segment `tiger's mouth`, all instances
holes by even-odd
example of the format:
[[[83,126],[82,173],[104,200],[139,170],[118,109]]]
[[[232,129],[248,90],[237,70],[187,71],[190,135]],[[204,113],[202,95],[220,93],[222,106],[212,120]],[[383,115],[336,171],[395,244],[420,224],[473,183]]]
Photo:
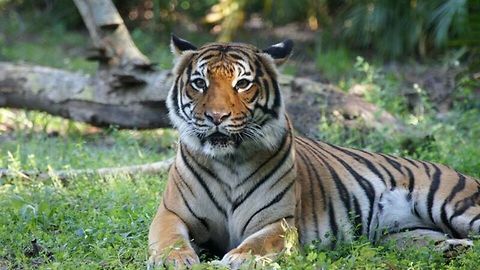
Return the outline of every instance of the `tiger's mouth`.
[[[241,141],[239,136],[225,134],[217,131],[207,136],[202,139],[202,143],[209,142],[212,146],[219,147],[236,146],[240,145]]]

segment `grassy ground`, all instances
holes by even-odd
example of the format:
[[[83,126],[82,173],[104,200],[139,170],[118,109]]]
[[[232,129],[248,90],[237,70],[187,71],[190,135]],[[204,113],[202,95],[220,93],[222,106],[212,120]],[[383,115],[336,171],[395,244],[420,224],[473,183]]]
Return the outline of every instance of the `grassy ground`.
[[[134,177],[120,176],[106,178],[92,177],[78,177],[65,184],[54,179],[48,180],[29,179],[19,176],[0,180],[0,269],[144,269],[147,256],[146,248],[148,227],[160,199],[165,181],[165,175],[150,177],[139,175]],[[99,130],[85,125],[35,112],[14,111],[2,109],[0,113],[0,168],[8,168],[15,171],[24,170],[77,169],[139,164],[160,160],[173,155],[176,133],[170,130],[138,131],[122,131],[114,129]],[[478,143],[480,136],[480,106],[471,96],[472,90],[468,83],[459,84],[457,102],[450,112],[439,118],[425,98],[426,111],[421,115],[414,115],[408,112],[404,100],[398,95],[396,82],[364,65],[349,58],[342,51],[339,56],[321,58],[322,68],[328,69],[328,60],[339,65],[341,71],[349,63],[352,74],[360,74],[344,84],[368,84],[374,86],[367,98],[409,122],[412,128],[429,135],[425,138],[405,139],[405,134],[395,135],[382,130],[374,131],[345,130],[338,124],[325,121],[319,128],[318,138],[333,143],[445,163],[460,171],[478,177],[480,176],[480,153]],[[363,240],[343,245],[332,251],[318,250],[308,246],[304,252],[282,257],[271,264],[269,268],[299,269],[477,269],[480,258],[480,244],[453,260],[447,260],[429,248],[417,248],[400,252],[390,246],[375,246]],[[80,33],[65,33],[61,28],[52,34],[63,39],[53,42],[47,37],[53,33],[43,32],[35,41],[19,39],[15,41],[0,38],[0,58],[9,61],[19,60],[92,73],[95,67],[81,59],[81,54],[70,53],[86,42]],[[146,53],[167,68],[171,60],[163,45],[153,46],[157,41],[140,31],[132,33]],[[348,58],[344,66],[337,63],[339,58]],[[200,268],[215,268],[209,264],[203,264]]]
[[[156,209],[166,179],[164,175],[149,177],[140,175],[135,177],[119,176],[106,178],[92,177],[78,177],[65,184],[55,180],[26,179],[21,176],[0,180],[0,268],[13,269],[136,269],[145,267],[147,257],[146,248],[148,226]],[[145,163],[163,159],[173,154],[173,147],[176,136],[175,132],[169,130],[141,131],[97,130],[84,125],[33,112],[27,114],[16,111],[16,128],[1,134],[0,167],[16,170],[38,170],[98,167]],[[433,252],[429,248],[415,249],[399,252],[391,247],[375,246],[362,239],[351,244],[346,244],[332,251],[318,251],[310,247],[302,254],[284,256],[272,264],[270,268],[295,269],[428,269],[449,268],[474,269],[480,258],[480,245],[451,261],[445,260],[441,254]],[[437,123],[435,139],[421,145],[408,155],[444,162],[467,173],[480,176],[478,145],[480,127],[470,128],[477,114],[466,112],[453,122]],[[408,152],[396,140],[383,137],[379,131],[366,134],[347,133],[333,124],[324,124],[321,135],[328,141],[396,154]],[[9,111],[1,110],[0,115],[7,116]],[[214,268],[209,264],[204,264],[201,268]],[[4,117],[8,123],[10,118]]]

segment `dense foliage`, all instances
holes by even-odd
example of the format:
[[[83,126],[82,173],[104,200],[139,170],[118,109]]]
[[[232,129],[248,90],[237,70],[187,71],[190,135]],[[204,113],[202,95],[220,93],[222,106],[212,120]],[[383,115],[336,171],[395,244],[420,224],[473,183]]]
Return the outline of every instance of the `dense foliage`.
[[[411,0],[407,1],[383,0],[299,0],[295,1],[281,0],[205,0],[192,2],[185,0],[139,0],[135,1],[117,0],[114,2],[129,25],[133,27],[142,27],[169,34],[172,31],[198,30],[199,26],[205,31],[209,30],[221,40],[239,39],[237,30],[244,27],[250,19],[260,17],[263,27],[277,26],[293,23],[306,26],[328,45],[337,45],[345,41],[352,48],[372,49],[388,58],[416,54],[423,56],[445,50],[446,48],[466,46],[472,49],[480,43],[480,0]],[[23,20],[34,18],[39,22],[70,29],[82,27],[82,20],[71,1],[46,0],[42,1],[30,0],[1,0],[0,9],[8,10],[9,15],[21,24]]]

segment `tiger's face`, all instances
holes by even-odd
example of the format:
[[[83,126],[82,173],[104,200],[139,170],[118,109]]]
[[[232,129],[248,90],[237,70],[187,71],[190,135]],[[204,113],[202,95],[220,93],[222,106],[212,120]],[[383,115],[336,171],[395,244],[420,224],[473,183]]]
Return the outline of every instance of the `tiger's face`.
[[[234,156],[244,155],[250,149],[274,149],[279,143],[285,133],[286,128],[284,108],[277,80],[276,66],[286,60],[292,50],[292,41],[284,41],[265,50],[260,50],[251,45],[235,43],[213,43],[197,48],[187,41],[172,36],[171,48],[177,55],[176,64],[174,70],[175,81],[169,93],[167,101],[170,119],[175,127],[179,130],[181,142],[193,150],[213,157]]]

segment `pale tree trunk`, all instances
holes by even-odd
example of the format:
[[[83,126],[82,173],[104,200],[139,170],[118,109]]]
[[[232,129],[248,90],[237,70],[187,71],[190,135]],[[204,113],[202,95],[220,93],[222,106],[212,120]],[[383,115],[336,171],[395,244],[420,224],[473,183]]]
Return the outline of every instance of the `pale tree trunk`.
[[[152,65],[149,59],[144,55],[140,51],[135,45],[123,21],[115,7],[111,1],[87,0],[74,0],[76,6],[79,11],[88,30],[94,46],[92,53],[88,58],[92,60],[98,60],[100,63],[100,69],[110,69],[114,67],[120,67],[123,69],[151,69]]]
[[[94,48],[89,50],[88,59],[99,62],[99,68],[93,76],[50,68],[22,64],[0,63],[0,107],[19,108],[30,110],[37,110],[98,126],[114,125],[120,128],[135,128],[139,129],[169,127],[165,100],[173,79],[170,70],[156,70],[150,61],[135,45],[122,19],[110,0],[74,0],[89,32]],[[346,125],[354,125],[359,124],[374,128],[390,126],[397,130],[403,130],[403,125],[393,116],[358,97],[346,94],[332,86],[315,82],[308,79],[283,77],[281,84],[287,106],[295,127],[302,133],[313,134],[322,116],[329,118],[341,118]]]

